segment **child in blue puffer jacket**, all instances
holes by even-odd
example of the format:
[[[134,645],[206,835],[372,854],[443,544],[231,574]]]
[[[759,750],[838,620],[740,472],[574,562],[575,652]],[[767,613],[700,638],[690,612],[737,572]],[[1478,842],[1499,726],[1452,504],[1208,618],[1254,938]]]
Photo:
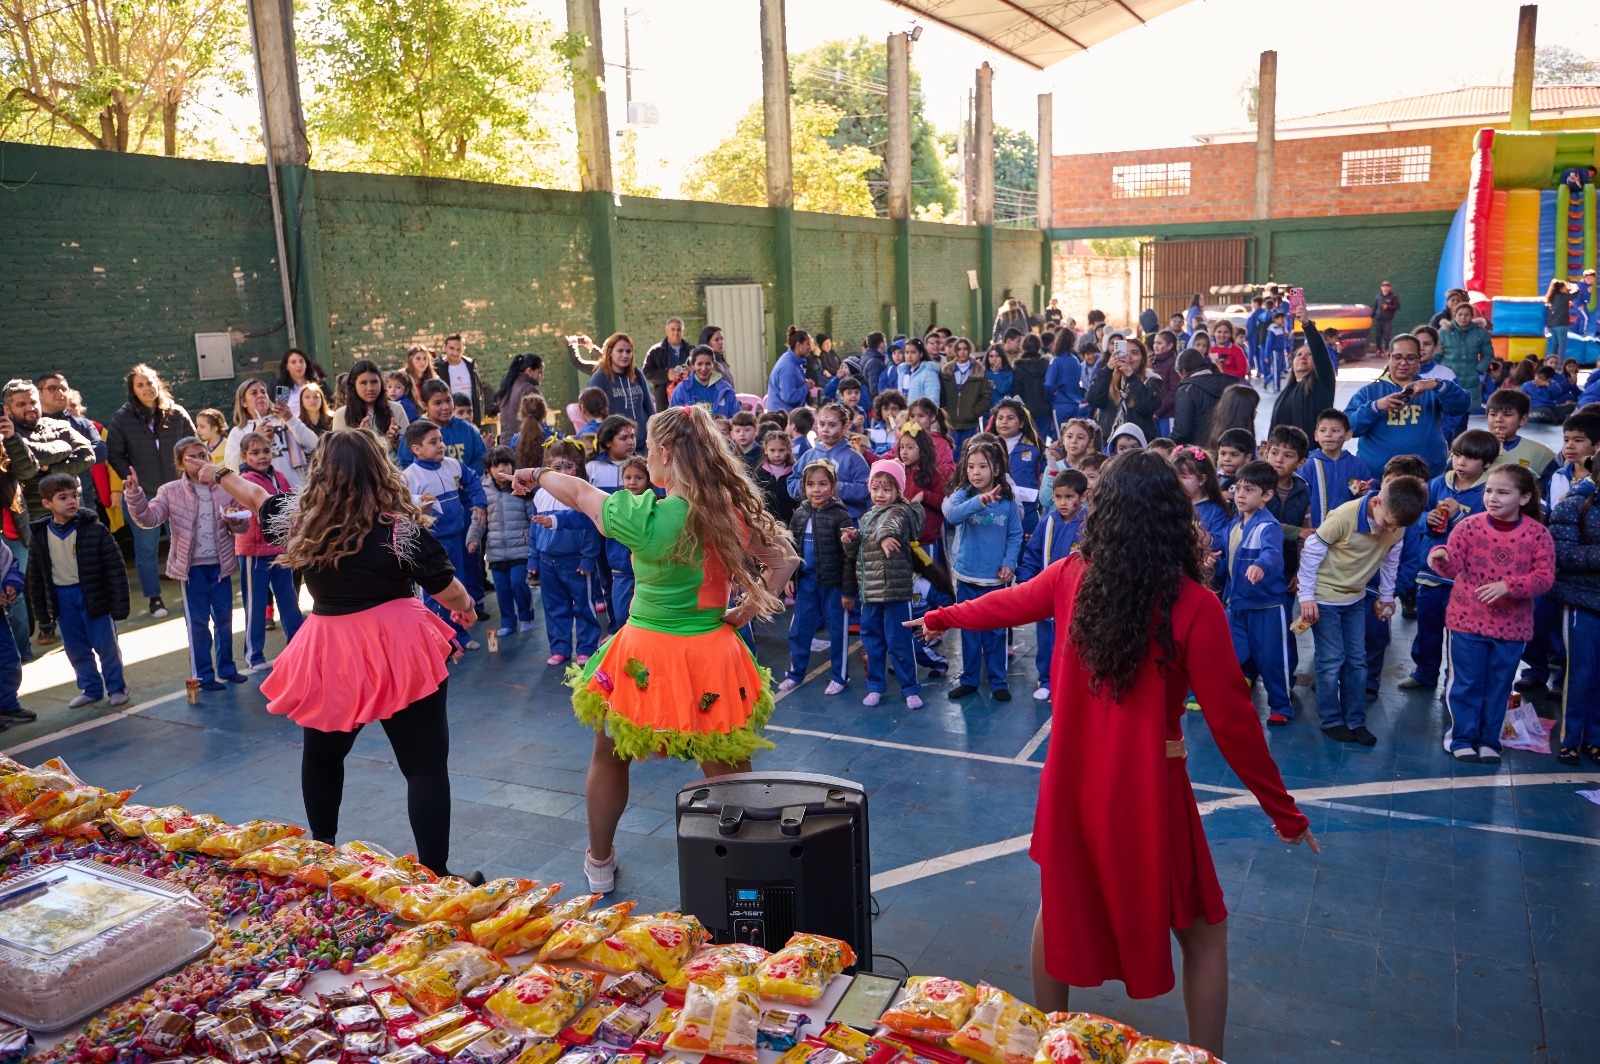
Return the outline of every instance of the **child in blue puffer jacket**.
[[[1023,541],[1021,514],[1009,481],[1005,445],[991,433],[979,433],[968,441],[955,476],[955,490],[944,499],[943,510],[947,522],[955,528],[951,570],[956,583],[957,603],[979,597],[1014,580]],[[948,692],[952,699],[976,693],[982,667],[985,671],[996,701],[1008,701],[1006,633],[1002,630],[961,631],[963,666],[959,684]]]
[[[534,494],[533,538],[540,562],[540,591],[551,654],[546,663],[555,666],[563,665],[574,652],[573,632],[576,627],[576,664],[583,665],[598,647],[601,633],[589,595],[589,576],[596,571],[603,541],[592,520],[580,511],[568,508],[542,489]],[[584,478],[581,450],[562,439],[544,447],[545,467],[557,472]]]
[[[1600,659],[1592,651],[1600,642],[1600,513],[1594,504],[1600,488],[1600,459],[1590,457],[1579,468],[1588,470],[1588,477],[1575,483],[1551,514],[1550,531],[1555,543],[1556,577],[1550,595],[1562,608],[1562,631],[1565,638],[1568,667],[1561,724],[1557,734],[1559,763],[1571,766],[1579,764],[1580,752],[1595,764],[1600,764]]]

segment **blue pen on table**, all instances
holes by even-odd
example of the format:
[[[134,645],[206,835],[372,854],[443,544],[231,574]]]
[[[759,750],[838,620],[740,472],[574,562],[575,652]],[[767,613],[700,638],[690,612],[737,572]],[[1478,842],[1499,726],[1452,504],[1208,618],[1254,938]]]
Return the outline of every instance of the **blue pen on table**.
[[[63,882],[69,878],[65,873],[58,876],[32,883],[0,893],[0,907],[19,901],[32,894],[42,891],[55,884]]]

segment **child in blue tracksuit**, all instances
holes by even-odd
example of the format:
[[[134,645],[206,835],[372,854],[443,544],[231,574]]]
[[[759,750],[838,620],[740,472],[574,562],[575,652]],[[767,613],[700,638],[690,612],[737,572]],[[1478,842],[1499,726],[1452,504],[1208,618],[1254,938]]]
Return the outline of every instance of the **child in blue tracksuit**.
[[[453,459],[480,481],[484,475],[484,462],[487,449],[480,432],[470,421],[455,416],[454,401],[447,383],[441,380],[423,382],[421,389],[424,419],[411,424],[431,422],[439,430],[443,446],[441,456]],[[483,570],[477,557],[463,558],[471,563],[457,569],[457,576],[481,611],[485,593]],[[410,447],[400,447],[397,460],[404,471],[415,459]]]
[[[22,709],[18,696],[22,675],[22,665],[18,648],[6,625],[0,623],[0,731],[14,723],[23,723],[36,719],[36,715]],[[0,614],[8,614],[11,607],[17,602],[25,587],[24,573],[3,538],[0,538]]]
[[[855,527],[855,519],[837,495],[838,478],[836,468],[826,460],[811,457],[801,471],[804,494],[791,519],[790,527],[795,543],[800,547],[802,562],[786,591],[795,600],[789,632],[790,666],[788,674],[778,686],[779,692],[791,690],[804,681],[808,669],[813,639],[820,623],[826,622],[829,637],[830,677],[825,693],[831,696],[843,691],[847,682],[846,616],[841,600],[847,564],[841,531]]]
[[[1423,516],[1420,549],[1424,564],[1416,576],[1417,594],[1416,631],[1410,651],[1414,668],[1398,685],[1404,689],[1435,690],[1443,661],[1445,618],[1453,581],[1427,566],[1425,559],[1433,547],[1445,545],[1453,528],[1472,514],[1483,511],[1484,473],[1499,455],[1499,442],[1485,430],[1469,430],[1460,434],[1452,444],[1451,458],[1452,470],[1430,480],[1426,509]]]
[[[1377,698],[1387,651],[1391,640],[1391,622],[1387,619],[1380,619],[1373,607],[1377,604],[1382,570],[1371,577],[1365,589],[1365,622],[1364,645],[1367,662],[1365,697],[1369,702]],[[1415,592],[1417,574],[1423,564],[1424,515],[1405,528],[1396,574],[1395,595],[1397,600]],[[1382,482],[1373,485],[1373,490],[1379,490],[1382,483],[1398,476],[1414,477],[1426,483],[1427,464],[1417,455],[1401,455],[1390,459],[1384,471]]]
[[[614,623],[618,629],[627,621],[635,588],[635,578],[631,552],[616,540],[606,538],[604,552],[611,574],[610,596]],[[652,490],[646,459],[635,454],[622,462],[620,469],[620,489],[639,495]]]
[[[1281,389],[1286,378],[1288,357],[1292,344],[1291,330],[1287,327],[1283,311],[1273,311],[1265,336],[1262,357],[1264,375],[1269,388],[1273,390]]]
[[[471,550],[473,556],[469,567],[468,525],[481,525],[486,519],[487,498],[480,479],[474,470],[444,453],[445,447],[438,425],[427,419],[408,424],[405,435],[406,450],[413,457],[403,473],[416,503],[435,519],[430,531],[439,540],[457,573],[463,575],[477,566],[476,543]],[[430,596],[426,604],[456,629],[464,649],[473,650],[480,645],[450,617],[450,611]]]
[[[1022,583],[1036,576],[1051,564],[1068,556],[1075,546],[1080,535],[1083,515],[1082,504],[1088,488],[1088,478],[1079,470],[1065,469],[1054,477],[1052,487],[1054,507],[1040,523],[1023,548],[1018,576]],[[1050,666],[1055,643],[1055,627],[1053,618],[1036,623],[1036,665],[1038,672],[1038,685],[1033,695],[1035,700],[1048,701],[1050,697]]]
[[[1023,538],[1021,514],[1009,481],[1004,443],[989,433],[980,433],[969,440],[953,481],[955,490],[944,499],[943,510],[947,522],[955,528],[950,567],[956,584],[956,602],[968,601],[1010,583],[1016,574]],[[963,663],[959,685],[949,690],[949,698],[961,698],[977,692],[981,668],[985,669],[996,701],[1011,700],[1006,677],[1007,665],[1006,634],[1003,630],[962,631],[961,638]]]
[[[1045,376],[1045,386],[1056,424],[1051,436],[1060,437],[1060,428],[1070,420],[1081,416],[1084,409],[1083,364],[1078,357],[1069,351],[1062,351],[1051,360]],[[996,392],[1002,396],[1010,392]]]
[[[826,460],[833,464],[837,482],[835,495],[844,505],[853,519],[859,518],[869,506],[867,463],[851,444],[846,434],[846,427],[851,419],[851,413],[838,403],[829,403],[816,412],[814,423],[816,444],[804,454],[789,478],[788,487],[791,498],[798,500],[803,498],[804,473],[815,461]]]
[[[568,508],[542,488],[534,494],[533,538],[540,564],[540,594],[550,652],[547,665],[560,666],[570,658],[581,666],[599,646],[601,633],[590,597],[590,577],[596,572],[603,541],[592,520],[579,510]],[[559,440],[544,447],[545,469],[582,478],[584,474],[581,450],[573,444]]]
[[[1373,477],[1373,473],[1359,457],[1343,450],[1351,435],[1350,419],[1341,409],[1329,408],[1318,415],[1314,433],[1316,447],[1299,473],[1309,486],[1310,498],[1309,520],[1312,527],[1318,527],[1329,512],[1361,494]],[[1353,490],[1353,482],[1359,482],[1360,491]]]
[[[1024,537],[1031,536],[1039,522],[1039,502],[1040,490],[1048,457],[1025,405],[1018,398],[1003,398],[993,405],[988,430],[996,435],[1007,449],[1007,465],[1013,491],[1020,511]]]
[[[1294,713],[1289,689],[1291,670],[1288,650],[1290,641],[1288,605],[1291,599],[1286,583],[1283,526],[1267,507],[1278,491],[1279,473],[1270,463],[1258,460],[1246,464],[1237,472],[1232,497],[1237,513],[1226,532],[1224,598],[1233,646],[1247,677],[1258,676],[1267,693],[1269,726],[1287,725]]]
[[[1562,607],[1562,630],[1568,665],[1557,744],[1557,761],[1571,767],[1580,764],[1580,753],[1600,766],[1600,658],[1593,651],[1600,642],[1600,508],[1595,507],[1600,460],[1593,457],[1583,460],[1590,470],[1585,478],[1574,481],[1569,492],[1552,510],[1550,530],[1555,545],[1556,574],[1550,597]]]

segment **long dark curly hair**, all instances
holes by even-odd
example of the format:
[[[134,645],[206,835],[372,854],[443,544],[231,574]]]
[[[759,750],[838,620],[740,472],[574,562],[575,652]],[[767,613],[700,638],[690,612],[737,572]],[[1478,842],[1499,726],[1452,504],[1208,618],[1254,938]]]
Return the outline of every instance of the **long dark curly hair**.
[[[1153,451],[1130,451],[1105,463],[1078,545],[1086,564],[1076,596],[1069,638],[1090,676],[1090,691],[1118,701],[1127,693],[1147,655],[1152,634],[1159,649],[1158,665],[1164,667],[1176,657],[1170,612],[1181,591],[1183,577],[1205,584],[1205,549],[1191,503],[1171,466]]]

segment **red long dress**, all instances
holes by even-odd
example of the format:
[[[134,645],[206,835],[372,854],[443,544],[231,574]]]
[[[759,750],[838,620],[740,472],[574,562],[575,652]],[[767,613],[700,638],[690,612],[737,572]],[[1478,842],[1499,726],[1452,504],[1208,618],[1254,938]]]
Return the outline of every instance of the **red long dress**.
[[[1165,741],[1181,739],[1186,691],[1193,689],[1220,752],[1286,837],[1301,834],[1309,825],[1284,787],[1234,653],[1224,610],[1215,594],[1187,578],[1172,611],[1176,660],[1161,670],[1156,643],[1121,703],[1088,694],[1088,674],[1067,638],[1084,561],[1076,554],[1052,564],[1031,581],[927,614],[931,628],[1007,628],[1054,617],[1058,635],[1052,665],[1052,738],[1042,774],[1030,855],[1040,867],[1045,965],[1053,979],[1083,988],[1121,979],[1131,998],[1155,997],[1174,989],[1169,929],[1184,929],[1200,918],[1215,924],[1227,915],[1183,757],[1167,758]]]

